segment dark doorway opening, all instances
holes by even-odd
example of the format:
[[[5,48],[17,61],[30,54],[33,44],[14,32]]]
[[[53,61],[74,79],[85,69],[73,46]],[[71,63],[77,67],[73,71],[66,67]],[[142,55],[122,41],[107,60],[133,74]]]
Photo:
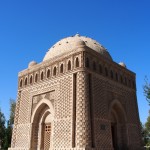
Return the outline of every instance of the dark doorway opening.
[[[117,150],[117,124],[116,123],[112,123],[111,126],[111,130],[112,138],[112,142],[114,150]]]
[[[111,134],[112,142],[112,146],[114,150],[122,150],[127,148],[127,141],[126,137],[127,139],[126,132],[126,125],[125,112],[121,104],[117,101],[113,103],[110,110],[111,110],[110,112],[111,128]]]

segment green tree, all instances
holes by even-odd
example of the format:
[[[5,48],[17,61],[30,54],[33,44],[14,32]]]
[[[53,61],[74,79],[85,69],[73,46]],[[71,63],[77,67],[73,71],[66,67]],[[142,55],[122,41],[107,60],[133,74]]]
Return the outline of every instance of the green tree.
[[[11,146],[11,142],[12,132],[14,121],[15,110],[16,104],[15,100],[11,99],[10,100],[10,113],[9,120],[7,122],[7,128],[5,130],[4,147],[4,149],[9,149],[7,148]]]
[[[142,133],[144,140],[144,142],[146,146],[150,146],[150,112],[149,110],[149,115],[145,124],[143,128],[143,135]],[[143,88],[144,89],[144,93],[146,97],[146,101],[147,99],[149,106],[150,104],[150,84],[147,77],[145,77],[145,84]]]
[[[0,111],[0,149],[3,149],[4,148],[5,136],[5,117],[3,113],[1,112],[1,108]]]
[[[149,115],[147,119],[147,122],[145,124],[146,129],[149,131],[150,134],[150,112],[149,110]]]
[[[144,89],[144,93],[148,102],[149,106],[150,104],[150,82],[149,84],[148,79],[149,78],[145,77],[145,84],[143,88]]]
[[[145,146],[147,142],[147,134],[144,126],[141,122],[141,131],[143,143]]]
[[[12,131],[12,127],[10,125],[8,120],[7,122],[7,126],[5,130],[5,134],[4,143],[4,147],[3,145],[4,150],[7,150],[11,145],[11,141]]]
[[[14,123],[15,110],[16,106],[16,101],[14,99],[10,99],[10,115],[9,122],[12,127]]]
[[[150,112],[149,110],[149,115],[147,119],[147,122],[145,124],[145,129],[146,127],[148,141],[147,142],[147,146],[150,146]]]
[[[141,126],[142,130],[141,129],[142,133],[142,136],[143,142],[145,146],[150,146],[150,112],[149,110],[149,115],[145,124],[143,126],[141,122]]]

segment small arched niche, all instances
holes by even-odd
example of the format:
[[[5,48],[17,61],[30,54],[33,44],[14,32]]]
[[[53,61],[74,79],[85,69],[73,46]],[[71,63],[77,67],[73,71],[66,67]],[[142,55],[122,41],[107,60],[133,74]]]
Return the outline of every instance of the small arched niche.
[[[89,58],[87,56],[85,63],[85,67],[87,68],[91,67],[90,66]]]
[[[30,84],[34,83],[33,82],[33,76],[31,74],[30,79]]]
[[[53,69],[53,76],[56,76],[57,70],[56,65]]]
[[[60,66],[60,73],[63,73],[64,72],[64,68],[62,63]]]
[[[35,84],[38,80],[38,74],[36,72],[35,79]]]
[[[75,60],[75,66],[76,68],[79,67],[79,60],[78,56]]]
[[[41,80],[45,79],[44,78],[44,72],[42,70],[41,75]]]
[[[50,69],[48,69],[47,72],[47,78],[50,78]]]
[[[26,76],[25,81],[24,85],[25,83],[25,87],[28,83],[28,78]]]
[[[95,72],[97,68],[96,67],[96,63],[97,62],[93,61],[93,69]]]
[[[69,59],[67,67],[68,71],[71,70],[71,61]]]
[[[22,78],[20,81],[19,87],[20,86],[21,89],[23,85],[23,83]]]

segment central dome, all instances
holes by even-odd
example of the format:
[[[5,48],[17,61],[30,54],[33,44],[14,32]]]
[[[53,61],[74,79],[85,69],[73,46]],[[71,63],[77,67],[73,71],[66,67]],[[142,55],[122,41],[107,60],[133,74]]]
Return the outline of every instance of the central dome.
[[[77,47],[82,45],[85,46],[86,46],[99,53],[104,57],[110,60],[112,60],[112,59],[108,51],[100,44],[95,40],[92,39],[88,37],[82,36],[78,35],[80,34],[75,34],[77,35],[69,37],[63,39],[59,41],[49,49],[44,58],[43,61],[46,61],[47,60],[63,54],[66,53],[71,52],[71,51],[76,49]]]

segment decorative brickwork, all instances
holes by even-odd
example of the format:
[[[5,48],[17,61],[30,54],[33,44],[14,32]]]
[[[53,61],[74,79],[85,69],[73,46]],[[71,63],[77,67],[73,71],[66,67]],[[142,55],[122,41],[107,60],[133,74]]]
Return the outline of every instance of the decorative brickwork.
[[[108,112],[107,102],[106,104],[107,100],[105,95],[106,91],[105,88],[105,84],[104,80],[94,77],[93,78],[93,93],[94,109],[94,115],[96,118],[103,119],[104,117],[104,120],[107,116]]]
[[[71,77],[69,76],[67,77],[65,77],[59,80],[59,88],[58,86],[59,90],[58,94],[57,105],[56,114],[55,114],[57,119],[61,119],[69,117],[70,119],[71,115],[71,92],[70,88],[71,90]]]
[[[11,148],[8,150],[91,150],[93,149],[98,150],[138,150],[142,149],[141,144],[140,126],[137,103],[135,74],[127,69],[125,64],[123,63],[118,64],[114,62],[106,49],[96,41],[90,38],[81,36],[78,33],[76,36],[63,39],[54,45],[46,55],[43,62],[38,64],[33,61],[29,64],[28,69],[24,70],[19,73],[18,86],[18,93],[12,139]]]
[[[95,119],[95,128],[94,126],[96,133],[95,131],[95,135],[96,147],[100,149],[107,149],[112,147],[112,144],[111,137],[112,139],[111,135],[111,131],[110,133],[111,129],[110,122],[106,121],[107,120]]]
[[[22,100],[20,102],[20,107],[21,109],[19,111],[19,115],[18,122],[19,124],[28,123],[30,119],[30,115],[29,104],[29,99],[30,101],[29,96],[29,91],[27,90],[23,91],[21,93],[21,98]]]
[[[90,110],[89,101],[89,91],[88,78],[88,74],[87,74],[84,72],[78,72],[77,75],[77,95],[76,112],[76,146],[79,148],[85,147],[86,148],[91,147],[91,134],[90,119],[89,108]]]
[[[139,147],[141,143],[140,141],[142,140],[139,138],[139,131],[138,133],[139,129],[137,126],[138,125],[130,125],[129,123],[128,127],[129,139],[129,147],[132,147],[130,148],[135,147]]]
[[[18,93],[16,105],[15,113],[14,122],[13,133],[11,134],[13,134],[11,142],[12,148],[15,147],[16,139],[17,131],[17,127],[19,115],[19,111],[21,96],[21,92],[19,91]]]
[[[127,94],[126,97],[128,99],[127,104],[127,108],[126,106],[127,111],[128,123],[133,123],[134,124],[139,122],[138,114],[136,110],[137,110],[136,106],[137,104],[136,103],[136,99],[134,95],[136,94],[132,92],[131,92]]]
[[[15,146],[17,147],[28,148],[30,147],[29,143],[30,135],[30,124],[19,124],[18,126],[17,124],[17,129],[16,142]],[[24,142],[25,141],[27,142]]]
[[[53,144],[55,148],[59,149],[71,147],[71,136],[70,131],[71,127],[71,123],[70,119],[66,120],[60,120],[54,121],[54,142]]]

